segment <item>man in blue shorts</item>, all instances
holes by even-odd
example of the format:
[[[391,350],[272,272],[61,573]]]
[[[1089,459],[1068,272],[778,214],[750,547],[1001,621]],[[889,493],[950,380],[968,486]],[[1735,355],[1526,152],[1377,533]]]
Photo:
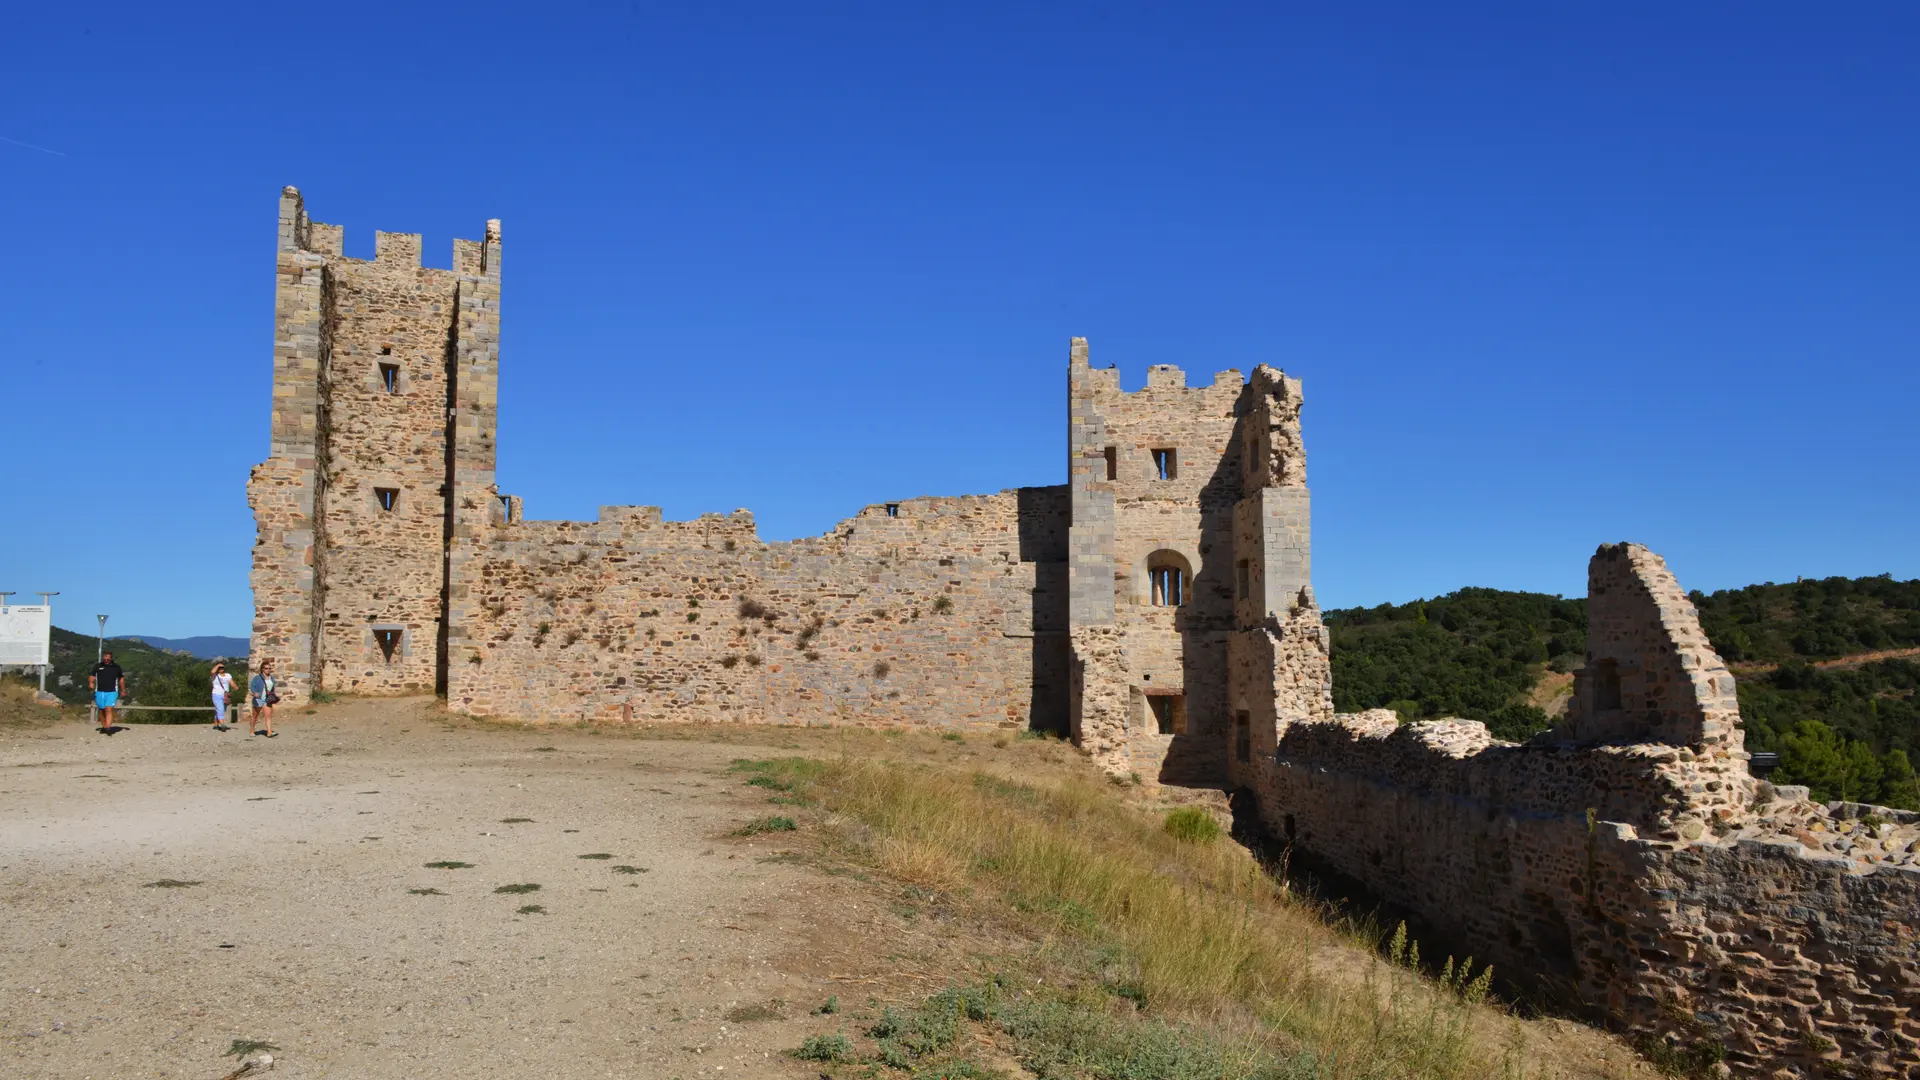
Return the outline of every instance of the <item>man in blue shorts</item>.
[[[122,669],[114,661],[113,653],[106,652],[89,677],[89,685],[94,693],[94,704],[100,715],[100,732],[111,735],[115,729],[113,713],[124,687],[125,679]]]

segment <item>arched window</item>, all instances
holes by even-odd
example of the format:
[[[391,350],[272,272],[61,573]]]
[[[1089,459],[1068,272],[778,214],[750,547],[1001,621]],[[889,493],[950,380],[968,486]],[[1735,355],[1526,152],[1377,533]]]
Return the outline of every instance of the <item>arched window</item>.
[[[1154,606],[1177,607],[1183,603],[1184,575],[1178,566],[1162,566],[1150,569],[1151,593],[1151,602]]]
[[[1163,550],[1152,553],[1147,561],[1149,587],[1148,600],[1153,606],[1168,607],[1179,607],[1185,603],[1191,581],[1191,572],[1186,560],[1176,552]]]

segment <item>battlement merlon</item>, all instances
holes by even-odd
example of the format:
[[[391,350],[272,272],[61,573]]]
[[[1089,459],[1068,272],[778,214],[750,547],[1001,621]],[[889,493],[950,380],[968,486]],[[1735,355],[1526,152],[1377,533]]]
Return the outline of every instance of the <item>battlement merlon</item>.
[[[296,187],[286,186],[282,190],[280,213],[279,250],[283,252],[303,252],[345,260],[343,226],[313,221],[306,212],[302,195]],[[500,277],[501,223],[499,219],[487,219],[482,240],[455,238],[452,247],[452,272],[462,278]],[[374,264],[416,268],[421,266],[422,236],[417,233],[376,231]]]

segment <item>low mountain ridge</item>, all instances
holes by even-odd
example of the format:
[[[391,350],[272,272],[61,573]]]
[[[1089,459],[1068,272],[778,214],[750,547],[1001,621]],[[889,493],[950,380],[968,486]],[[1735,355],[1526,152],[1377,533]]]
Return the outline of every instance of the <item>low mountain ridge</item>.
[[[126,635],[124,639],[138,641],[166,651],[181,653],[197,658],[210,660],[239,657],[243,658],[248,655],[250,643],[247,638],[212,635],[173,639],[150,635]]]

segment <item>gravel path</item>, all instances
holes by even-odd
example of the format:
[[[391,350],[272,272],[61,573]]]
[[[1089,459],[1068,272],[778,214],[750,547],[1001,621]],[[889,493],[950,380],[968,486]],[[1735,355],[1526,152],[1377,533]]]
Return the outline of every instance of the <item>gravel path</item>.
[[[858,945],[869,908],[841,882],[793,864],[760,861],[781,843],[726,836],[739,823],[768,811],[764,793],[723,774],[739,747],[455,725],[419,701],[346,703],[284,717],[277,740],[191,727],[139,727],[105,738],[75,723],[0,734],[0,1075],[17,1078],[223,1077],[235,1064],[221,1054],[238,1038],[278,1045],[276,1077],[803,1077],[816,1072],[779,1055],[821,1024],[806,1011],[834,991],[832,941]],[[772,1020],[739,1012],[772,1001]],[[471,862],[472,868],[428,869],[434,861]],[[537,883],[521,895],[496,888]]]

